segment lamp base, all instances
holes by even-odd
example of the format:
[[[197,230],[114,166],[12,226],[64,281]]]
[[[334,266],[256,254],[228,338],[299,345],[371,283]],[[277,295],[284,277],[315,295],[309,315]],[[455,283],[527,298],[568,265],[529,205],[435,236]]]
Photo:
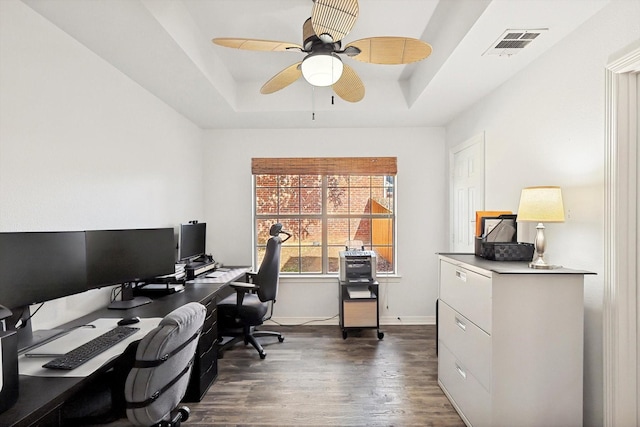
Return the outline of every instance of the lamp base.
[[[544,232],[545,227],[542,223],[538,223],[536,230],[537,230],[536,235],[535,242],[534,242],[536,254],[533,260],[529,264],[529,268],[538,269],[550,269],[561,268],[561,266],[547,264],[544,259],[544,255],[546,243]]]
[[[542,256],[537,256],[537,258],[528,264],[529,268],[536,269],[555,269],[563,267],[559,265],[555,265],[547,264],[544,260]]]
[[[560,265],[551,265],[547,264],[543,265],[536,264],[532,262],[530,263],[529,264],[529,268],[536,269],[553,269],[562,268],[562,266]]]

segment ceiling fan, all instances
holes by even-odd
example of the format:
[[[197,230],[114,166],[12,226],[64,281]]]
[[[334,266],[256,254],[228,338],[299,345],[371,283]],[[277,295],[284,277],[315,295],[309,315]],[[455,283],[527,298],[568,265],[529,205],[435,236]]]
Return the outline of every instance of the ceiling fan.
[[[359,9],[357,0],[313,0],[312,16],[303,23],[303,45],[279,41],[238,38],[213,38],[212,43],[226,47],[258,51],[299,51],[307,54],[301,61],[293,64],[278,73],[263,85],[260,91],[263,94],[269,94],[285,88],[303,76],[307,82],[314,86],[330,86],[339,97],[349,102],[357,102],[363,99],[365,91],[364,85],[355,70],[343,62],[338,55],[344,54],[359,61],[377,64],[407,64],[424,59],[432,53],[432,46],[415,38],[385,36],[365,38],[349,43],[342,49],[342,40],[352,29],[358,17]]]

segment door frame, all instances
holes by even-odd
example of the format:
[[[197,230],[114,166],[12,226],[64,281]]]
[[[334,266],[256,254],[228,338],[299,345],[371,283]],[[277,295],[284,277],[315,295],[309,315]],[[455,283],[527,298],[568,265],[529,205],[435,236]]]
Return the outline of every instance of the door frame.
[[[632,76],[630,72],[640,70],[640,41],[609,58],[605,73],[605,238],[603,321],[604,426],[611,427],[627,425],[637,425],[640,379],[638,366],[639,360],[638,283],[640,272],[638,239],[640,231],[638,221],[640,197],[638,140],[640,136],[638,117],[640,105],[637,84],[639,75]]]

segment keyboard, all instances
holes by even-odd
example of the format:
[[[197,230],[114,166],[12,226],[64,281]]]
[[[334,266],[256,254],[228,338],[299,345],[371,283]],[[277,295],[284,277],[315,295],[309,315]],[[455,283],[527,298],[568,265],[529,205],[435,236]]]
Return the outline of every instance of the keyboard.
[[[72,370],[85,363],[122,341],[139,330],[139,328],[124,326],[118,326],[84,344],[49,362],[43,365],[44,368],[67,370]]]

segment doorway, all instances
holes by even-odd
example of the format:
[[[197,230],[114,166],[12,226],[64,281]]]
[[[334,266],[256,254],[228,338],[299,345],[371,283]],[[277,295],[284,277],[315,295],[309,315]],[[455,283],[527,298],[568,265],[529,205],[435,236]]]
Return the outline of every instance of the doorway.
[[[475,224],[475,211],[484,210],[485,173],[485,160],[484,156],[485,150],[485,143],[484,132],[450,149],[450,209],[452,213],[451,234],[451,251],[459,253],[474,253]]]

